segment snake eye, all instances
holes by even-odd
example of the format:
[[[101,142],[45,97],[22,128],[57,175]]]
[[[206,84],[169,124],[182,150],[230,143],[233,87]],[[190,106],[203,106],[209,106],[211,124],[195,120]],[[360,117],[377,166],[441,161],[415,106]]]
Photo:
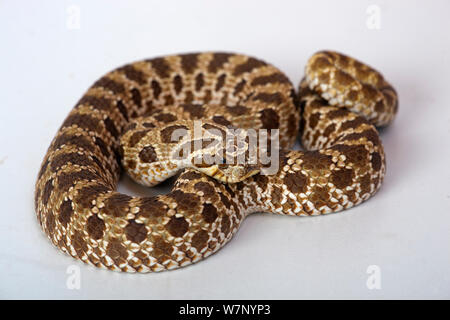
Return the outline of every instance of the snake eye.
[[[219,164],[224,164],[225,162],[223,157],[219,157],[221,158],[216,158],[216,164],[221,165]]]
[[[244,175],[245,171],[242,167],[236,167],[234,168],[233,168],[232,172],[232,176],[237,179],[238,179]]]

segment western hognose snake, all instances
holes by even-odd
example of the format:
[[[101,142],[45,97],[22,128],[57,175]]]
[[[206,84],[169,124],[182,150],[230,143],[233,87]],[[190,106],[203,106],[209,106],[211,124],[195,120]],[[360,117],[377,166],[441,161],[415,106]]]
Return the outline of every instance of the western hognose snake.
[[[335,212],[354,206],[371,197],[381,185],[385,171],[385,154],[375,126],[385,126],[391,122],[397,110],[398,102],[396,91],[384,79],[381,74],[356,60],[335,52],[323,51],[315,54],[309,60],[297,94],[288,78],[276,68],[260,60],[243,55],[213,52],[167,56],[129,64],[110,72],[93,84],[68,115],[46,153],[39,173],[35,191],[35,209],[42,228],[52,242],[64,252],[91,265],[118,271],[141,272],[168,270],[194,263],[214,253],[230,240],[246,216],[255,212],[269,212],[288,215],[315,215]],[[176,172],[181,167],[165,158],[174,144],[169,138],[176,129],[186,129],[189,133],[194,119],[202,119],[202,131],[213,128],[221,132],[234,128],[253,129],[279,129],[279,170],[273,175],[261,175],[259,166],[232,167],[225,164],[216,165],[213,170],[206,164],[188,167],[179,175],[171,192],[165,195],[150,197],[132,197],[115,191],[121,170],[121,162],[135,180],[151,186]],[[290,150],[300,130],[304,151]],[[230,177],[238,177],[234,183],[224,183],[199,171],[230,181]],[[183,141],[189,144],[193,138],[188,134]],[[143,179],[143,173],[151,175]]]

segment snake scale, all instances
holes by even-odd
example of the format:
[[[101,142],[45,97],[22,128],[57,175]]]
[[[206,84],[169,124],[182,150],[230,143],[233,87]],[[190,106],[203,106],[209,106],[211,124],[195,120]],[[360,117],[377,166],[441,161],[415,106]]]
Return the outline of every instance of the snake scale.
[[[378,72],[353,58],[332,51],[320,51],[308,60],[304,77],[297,90],[280,70],[258,59],[244,55],[216,52],[173,55],[136,62],[113,70],[94,83],[74,107],[59,129],[44,158],[35,187],[35,210],[41,227],[52,243],[71,256],[94,266],[118,271],[135,272],[163,271],[195,263],[220,249],[233,237],[246,215],[257,212],[269,212],[286,215],[305,216],[336,212],[356,205],[368,199],[380,188],[385,172],[385,153],[375,126],[386,126],[393,120],[399,104],[395,89]],[[176,129],[189,127],[193,120],[202,120],[203,126],[221,131],[231,128],[279,130],[278,170],[273,174],[266,175],[245,169],[231,172],[245,177],[234,183],[225,183],[204,173],[208,166],[188,167],[181,170],[169,194],[148,197],[134,197],[115,191],[123,166],[134,179],[149,185],[154,185],[179,171],[179,167],[163,159],[165,150],[173,144],[168,138]],[[290,149],[300,133],[304,151]],[[218,165],[211,175],[217,174]],[[151,177],[141,178],[144,173]]]

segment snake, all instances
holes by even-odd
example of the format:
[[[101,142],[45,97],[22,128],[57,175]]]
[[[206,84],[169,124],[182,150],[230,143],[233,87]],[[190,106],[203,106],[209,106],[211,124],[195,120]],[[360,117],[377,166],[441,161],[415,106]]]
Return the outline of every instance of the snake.
[[[297,89],[284,73],[274,66],[262,60],[242,54],[219,52],[189,53],[163,56],[124,65],[106,74],[92,85],[71,110],[52,141],[43,159],[35,186],[34,206],[39,224],[50,241],[64,253],[95,267],[124,272],[154,272],[174,269],[196,263],[216,252],[232,239],[245,217],[253,213],[264,212],[294,216],[322,215],[348,209],[370,198],[381,186],[386,170],[385,152],[377,129],[391,123],[398,109],[397,93],[378,71],[351,57],[334,51],[320,51],[311,56],[306,64],[304,76]],[[226,148],[219,136],[239,128],[249,138],[248,132],[265,132],[268,142],[265,150],[277,167],[268,174],[269,165],[258,161],[252,164],[230,161],[222,155],[218,163],[209,163],[200,158],[204,154],[216,155],[220,149],[235,160],[238,155],[249,156],[250,138],[243,139],[243,148]],[[176,177],[171,191],[166,194],[143,197],[131,196],[117,191],[118,181],[124,169],[135,181],[151,187],[172,176]],[[303,147],[302,151],[291,149],[299,136]],[[185,154],[183,146],[198,145],[193,153]],[[202,134],[199,139],[194,133],[196,126]],[[174,132],[184,132],[175,139]]]

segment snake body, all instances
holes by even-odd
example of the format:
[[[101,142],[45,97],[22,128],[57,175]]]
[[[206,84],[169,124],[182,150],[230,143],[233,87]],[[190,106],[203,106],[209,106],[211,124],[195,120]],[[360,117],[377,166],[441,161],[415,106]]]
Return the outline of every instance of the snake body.
[[[94,83],[68,115],[46,153],[37,180],[35,192],[35,209],[39,223],[51,241],[64,252],[91,265],[112,270],[131,272],[144,272],[168,270],[191,264],[211,255],[225,245],[237,231],[244,218],[253,212],[268,212],[296,216],[325,214],[352,207],[371,197],[381,185],[385,172],[385,155],[376,127],[387,125],[394,117],[398,103],[395,91],[378,72],[353,59],[334,52],[318,52],[308,61],[305,78],[301,82],[298,96],[288,78],[275,67],[255,58],[238,54],[209,52],[168,56],[128,64],[110,72]],[[116,189],[122,166],[137,180],[147,181],[147,185],[153,185],[178,171],[177,165],[164,159],[164,150],[172,145],[164,139],[180,126],[189,127],[189,120],[204,119],[204,123],[219,130],[235,127],[246,129],[279,129],[278,171],[273,175],[254,174],[237,183],[224,183],[192,168],[183,169],[169,194],[150,197],[134,197],[119,193]],[[290,151],[300,128],[304,151]],[[151,177],[142,179],[143,171]]]

